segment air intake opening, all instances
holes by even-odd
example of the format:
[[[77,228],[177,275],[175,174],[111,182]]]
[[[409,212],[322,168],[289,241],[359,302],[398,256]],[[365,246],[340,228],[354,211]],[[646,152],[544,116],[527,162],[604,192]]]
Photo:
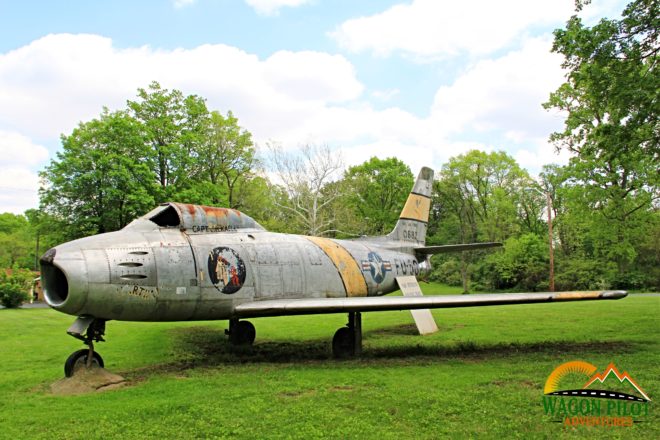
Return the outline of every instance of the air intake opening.
[[[44,295],[48,303],[53,306],[57,306],[63,304],[66,300],[68,296],[68,281],[63,271],[49,262],[42,260],[41,261],[41,278],[44,291]]]

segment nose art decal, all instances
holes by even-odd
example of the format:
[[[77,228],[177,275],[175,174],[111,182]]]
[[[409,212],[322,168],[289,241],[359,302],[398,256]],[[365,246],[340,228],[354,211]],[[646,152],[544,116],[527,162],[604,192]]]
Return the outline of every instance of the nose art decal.
[[[227,294],[232,294],[237,292],[241,288],[245,281],[246,273],[245,265],[243,261],[233,249],[226,247],[216,247],[209,253],[208,262],[208,271],[212,284],[221,292]]]

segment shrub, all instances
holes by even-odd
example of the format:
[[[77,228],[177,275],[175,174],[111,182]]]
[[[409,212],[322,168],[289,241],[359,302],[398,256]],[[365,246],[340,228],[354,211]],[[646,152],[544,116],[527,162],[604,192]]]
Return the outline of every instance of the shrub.
[[[540,285],[546,282],[548,277],[548,247],[542,238],[530,233],[517,238],[511,238],[506,241],[503,252],[492,253],[486,257],[483,263],[479,265],[476,271],[476,278],[486,286],[497,289],[510,289],[530,291],[539,290]]]
[[[557,291],[606,289],[611,287],[611,281],[616,271],[613,263],[606,263],[596,260],[577,258],[566,259],[560,258],[556,266],[555,285]]]
[[[29,299],[27,293],[31,285],[34,274],[27,270],[21,270],[17,269],[12,271],[8,271],[0,270],[0,303],[7,308],[16,308],[23,302]]]
[[[460,269],[460,263],[454,259],[448,259],[434,268],[429,278],[433,281],[444,283],[451,286],[461,286],[462,284]]]
[[[15,308],[19,306],[29,298],[23,286],[9,282],[5,282],[0,284],[0,301],[4,307],[9,308]]]

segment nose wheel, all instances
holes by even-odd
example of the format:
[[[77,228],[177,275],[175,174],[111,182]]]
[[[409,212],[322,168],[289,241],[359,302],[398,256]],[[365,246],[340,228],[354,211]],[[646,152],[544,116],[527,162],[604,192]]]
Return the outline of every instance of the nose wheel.
[[[103,360],[99,353],[89,349],[81,349],[71,354],[67,359],[65,363],[64,369],[66,377],[71,377],[78,371],[83,368],[89,368],[93,366],[99,368],[103,368],[104,364]],[[90,355],[90,350],[92,354]]]
[[[71,377],[78,371],[84,368],[89,369],[93,367],[104,368],[104,362],[99,353],[94,350],[94,342],[104,342],[103,336],[105,332],[105,320],[97,319],[85,316],[78,318],[66,333],[82,341],[88,348],[75,351],[66,360],[64,366],[65,377]]]

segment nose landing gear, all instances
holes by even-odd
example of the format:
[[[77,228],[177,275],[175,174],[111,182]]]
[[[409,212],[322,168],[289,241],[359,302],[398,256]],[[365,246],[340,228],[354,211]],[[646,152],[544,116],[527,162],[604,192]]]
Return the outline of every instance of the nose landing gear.
[[[67,333],[72,336],[83,341],[89,348],[79,350],[71,354],[65,362],[64,369],[66,377],[72,377],[80,368],[90,368],[93,366],[103,368],[104,364],[103,360],[99,353],[94,350],[94,342],[104,342],[103,336],[105,332],[105,320],[95,318],[88,316],[80,316],[72,325],[68,330]]]

